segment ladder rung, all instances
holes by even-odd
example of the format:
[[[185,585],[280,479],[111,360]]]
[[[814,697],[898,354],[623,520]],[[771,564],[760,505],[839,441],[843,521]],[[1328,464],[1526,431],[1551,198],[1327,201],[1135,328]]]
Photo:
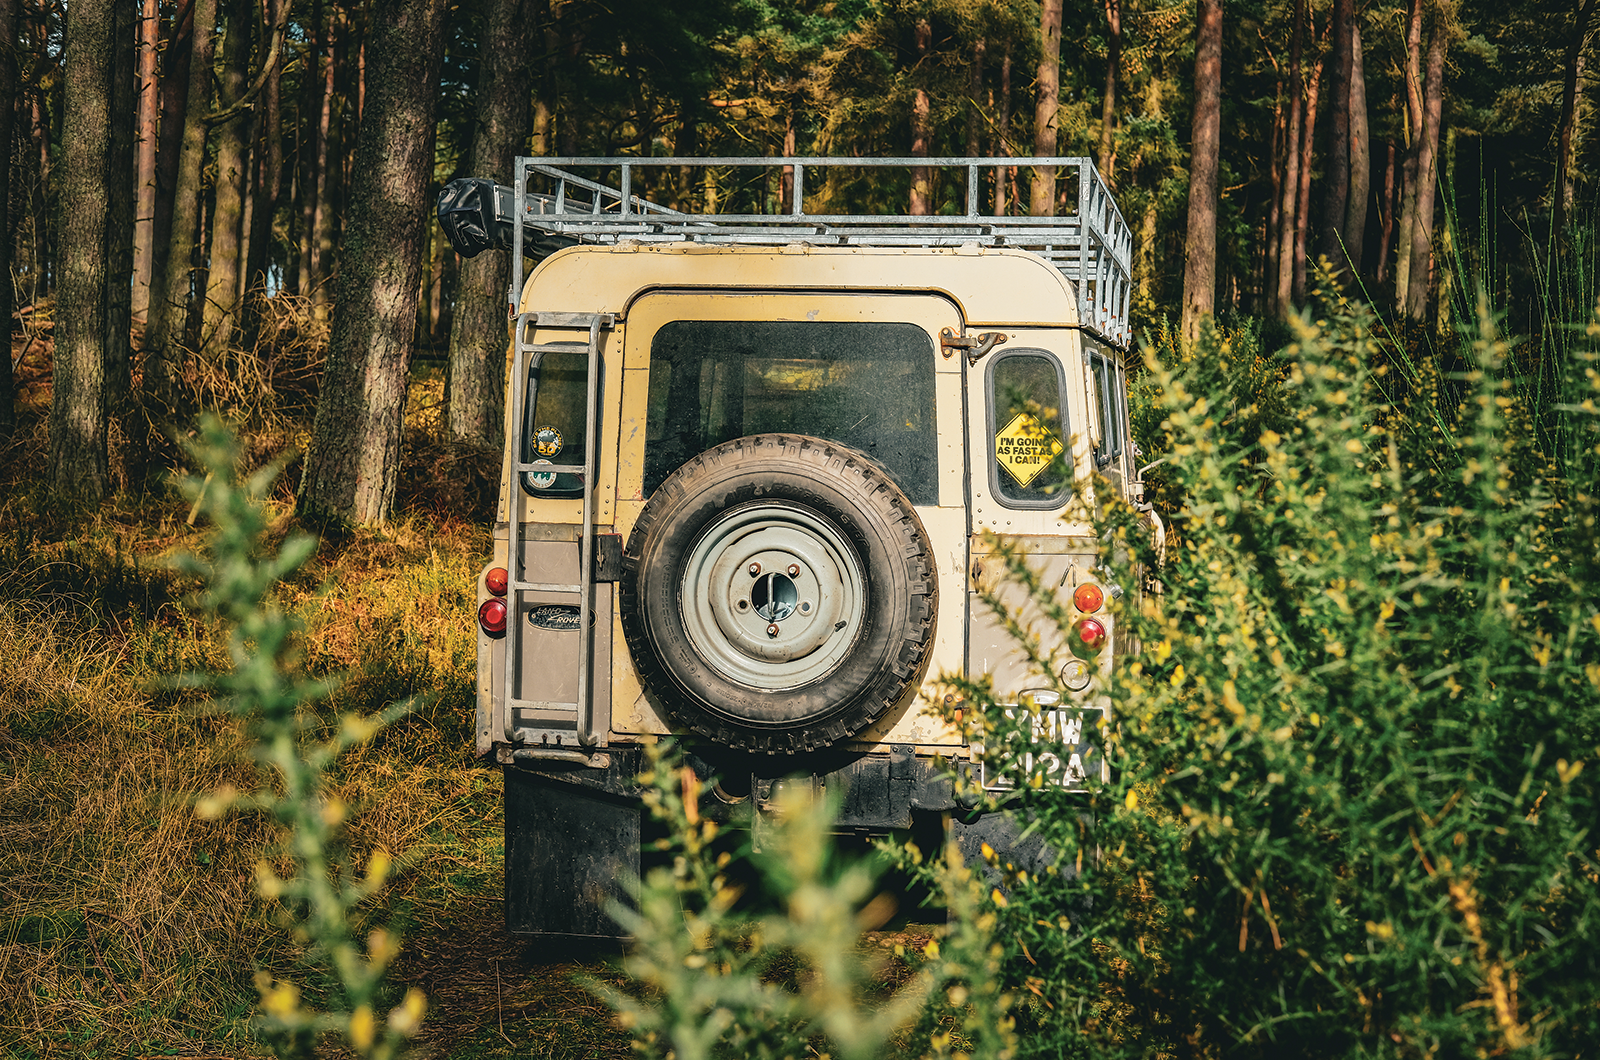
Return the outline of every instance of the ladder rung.
[[[573,702],[536,701],[528,700],[515,700],[512,705],[512,710],[564,712],[575,714],[578,708],[578,704]]]
[[[519,591],[568,593],[575,594],[581,591],[581,586],[577,584],[549,583],[539,582],[523,582],[519,581],[514,583],[512,587]]]
[[[540,344],[522,344],[520,348],[523,353],[539,353],[543,354],[556,353],[570,353],[588,350],[588,343],[572,342],[574,343]]]
[[[533,315],[538,326],[551,327],[589,328],[598,314],[601,326],[609,328],[613,325],[614,313],[594,314],[558,312],[537,312]]]
[[[525,463],[518,462],[517,470],[522,473],[547,474],[558,473],[580,475],[585,473],[586,469],[584,465],[536,463],[531,462]]]

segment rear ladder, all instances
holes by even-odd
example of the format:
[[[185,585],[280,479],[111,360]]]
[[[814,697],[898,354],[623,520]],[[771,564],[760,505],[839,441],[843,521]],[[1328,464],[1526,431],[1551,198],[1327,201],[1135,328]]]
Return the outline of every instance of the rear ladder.
[[[529,461],[524,438],[516,440],[507,483],[508,533],[508,601],[510,605],[505,640],[505,671],[502,692],[504,740],[513,747],[536,748],[537,757],[589,762],[594,749],[603,745],[602,734],[595,731],[594,690],[595,481],[597,466],[597,426],[601,371],[601,330],[614,327],[614,314],[530,312],[516,315],[512,376],[512,430],[522,433],[528,404],[536,400],[538,384],[525,385],[548,352],[574,353],[579,347],[573,343],[537,343],[530,341],[539,328],[583,330],[587,334],[586,443],[582,463],[555,464]],[[524,570],[523,524],[519,513],[522,484],[528,474],[579,476],[583,486],[577,583],[536,581],[539,572]],[[558,702],[515,697],[529,593],[566,594],[578,597],[579,667],[576,702]],[[518,713],[530,714],[526,724],[519,724]],[[525,688],[536,676],[523,674]]]

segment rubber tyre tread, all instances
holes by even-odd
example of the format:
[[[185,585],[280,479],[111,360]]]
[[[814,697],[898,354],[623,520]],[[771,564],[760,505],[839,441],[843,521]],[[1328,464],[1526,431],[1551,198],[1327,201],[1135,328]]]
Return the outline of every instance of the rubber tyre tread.
[[[766,434],[735,439],[699,454],[671,474],[648,500],[624,548],[618,595],[625,640],[641,682],[683,725],[721,745],[744,751],[794,755],[849,739],[873,723],[922,679],[933,646],[938,580],[932,545],[911,503],[881,464],[858,450],[804,435]],[[855,643],[837,665],[813,681],[780,693],[752,688],[717,673],[687,639],[679,600],[685,565],[697,539],[708,526],[738,507],[776,501],[799,506],[828,521],[855,550],[866,581],[866,607]]]

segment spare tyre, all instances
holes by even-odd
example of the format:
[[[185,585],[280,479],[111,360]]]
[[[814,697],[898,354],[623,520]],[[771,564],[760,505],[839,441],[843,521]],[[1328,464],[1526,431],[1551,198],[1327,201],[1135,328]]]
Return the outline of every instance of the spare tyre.
[[[907,497],[880,464],[859,451],[808,436],[757,435],[726,442],[693,458],[668,477],[646,503],[624,550],[619,595],[624,634],[637,671],[647,687],[684,725],[728,747],[777,754],[812,750],[852,737],[879,718],[921,680],[932,642],[938,583],[931,544]]]

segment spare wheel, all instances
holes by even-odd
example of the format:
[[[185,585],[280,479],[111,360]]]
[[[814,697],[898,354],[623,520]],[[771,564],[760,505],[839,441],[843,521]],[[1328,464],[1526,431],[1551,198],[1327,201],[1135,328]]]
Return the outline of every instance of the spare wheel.
[[[938,584],[931,544],[910,502],[881,465],[861,452],[812,437],[759,434],[724,443],[695,457],[668,477],[645,505],[624,551],[619,596],[627,645],[642,681],[682,723],[730,748],[790,754],[825,746],[856,735],[904,697],[923,675],[933,636]]]

